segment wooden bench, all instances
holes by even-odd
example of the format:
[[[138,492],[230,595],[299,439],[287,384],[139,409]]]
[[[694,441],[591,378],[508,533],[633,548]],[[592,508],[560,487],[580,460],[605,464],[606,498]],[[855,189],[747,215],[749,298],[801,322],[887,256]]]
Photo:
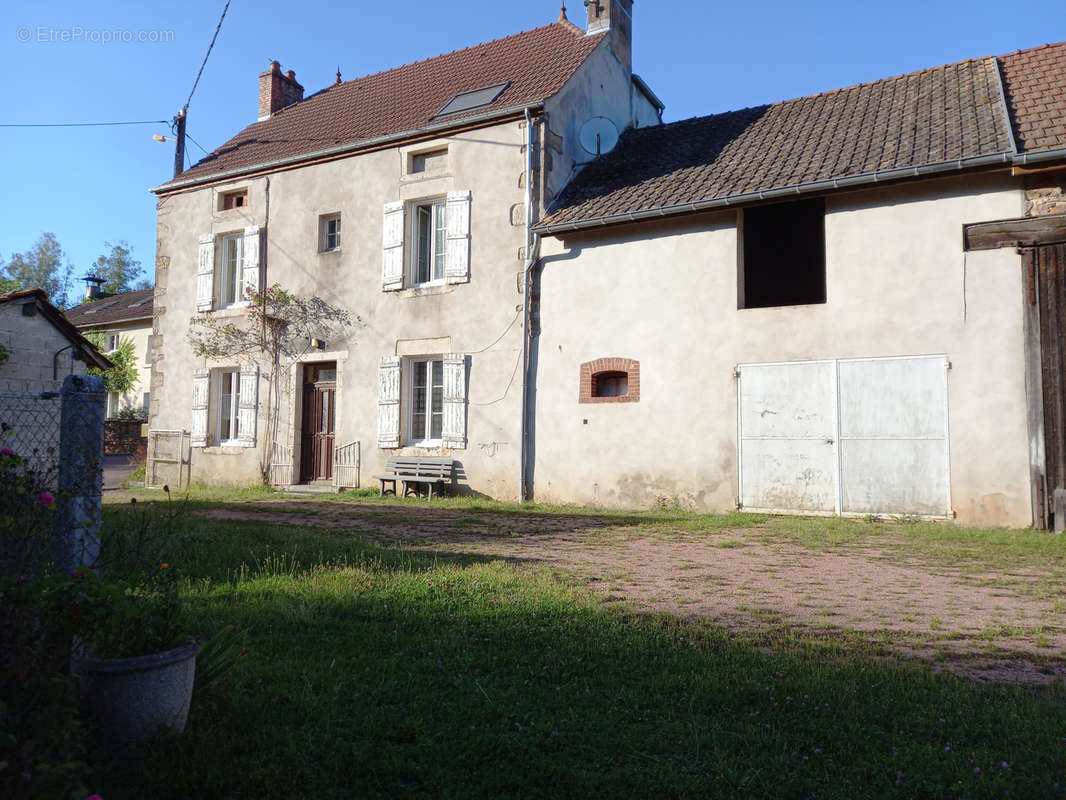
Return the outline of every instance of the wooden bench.
[[[373,478],[380,480],[380,496],[386,493],[385,483],[391,483],[391,494],[397,495],[397,482],[402,482],[405,497],[413,491],[418,494],[418,486],[425,484],[428,488],[428,498],[432,499],[434,486],[439,486],[439,492],[443,493],[444,485],[453,481],[454,471],[452,459],[438,458],[395,457],[387,459],[386,474],[374,475]]]

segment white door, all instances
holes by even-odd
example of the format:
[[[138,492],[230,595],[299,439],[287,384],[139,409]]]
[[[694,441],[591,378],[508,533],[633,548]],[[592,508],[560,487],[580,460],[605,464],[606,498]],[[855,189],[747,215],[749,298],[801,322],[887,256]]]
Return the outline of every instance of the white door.
[[[946,356],[938,355],[738,366],[739,479],[741,504],[744,508],[794,511],[949,516],[950,500]]]
[[[743,508],[753,508],[824,512],[837,512],[835,361],[741,365],[738,378],[740,439],[740,495]]]

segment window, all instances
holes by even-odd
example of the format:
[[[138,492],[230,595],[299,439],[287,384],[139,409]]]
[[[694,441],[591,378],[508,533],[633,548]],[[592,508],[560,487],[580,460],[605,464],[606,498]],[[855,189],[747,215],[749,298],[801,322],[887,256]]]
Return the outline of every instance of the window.
[[[628,395],[628,373],[619,371],[607,371],[593,375],[593,384],[592,391],[593,397],[622,397]]]
[[[142,407],[144,416],[147,418],[150,408],[150,392],[144,392],[142,398]]]
[[[405,430],[405,444],[418,447],[437,447],[461,449],[466,447],[466,355],[451,353],[415,357],[383,356],[379,368],[379,399],[378,446],[382,448],[399,448],[401,443],[401,417]],[[401,382],[404,387],[401,401]]]
[[[411,174],[415,174],[435,172],[440,172],[446,170],[448,153],[447,148],[413,154],[411,153],[408,172]]]
[[[220,210],[230,210],[247,206],[247,189],[237,190],[220,194],[220,202],[219,206]]]
[[[464,92],[458,93],[451,98],[437,113],[433,119],[488,106],[501,96],[510,85],[509,81],[504,83]]]
[[[149,334],[147,338],[147,344],[146,349],[145,360],[146,364],[151,365],[152,356],[153,350],[153,343],[152,334]]]
[[[449,191],[445,198],[427,199],[412,204],[397,200],[384,205],[382,236],[382,290],[397,291],[407,287],[446,283],[464,283],[469,280],[471,213],[471,193],[467,191]]]
[[[423,284],[444,280],[447,245],[447,223],[445,202],[440,201],[417,206],[415,210],[415,260],[412,284]]]
[[[239,420],[238,409],[240,389],[240,373],[236,370],[219,370],[216,396],[216,438],[218,442],[223,443],[239,439]]]
[[[109,392],[107,395],[107,403],[106,414],[107,418],[115,418],[119,415],[121,399],[121,395],[117,392]]]
[[[199,236],[199,254],[196,278],[196,310],[200,312],[246,304],[245,290],[260,290],[262,277],[260,268],[261,230],[258,226],[247,226],[244,230],[218,236],[208,233]]]
[[[108,333],[106,337],[106,352],[110,353],[118,350],[120,342],[120,335],[117,333]]]
[[[239,234],[224,236],[221,241],[221,268],[218,272],[218,308],[224,308],[236,304],[241,298],[241,266],[243,246],[243,237]]]
[[[341,245],[341,219],[340,214],[321,215],[319,225],[320,232],[319,239],[320,252],[327,252],[340,249]]]
[[[640,364],[637,360],[609,356],[581,364],[579,380],[579,403],[613,403],[640,402]]]
[[[438,443],[443,434],[443,359],[422,359],[410,361],[410,400],[408,420],[408,439],[413,444]]]
[[[826,303],[824,198],[748,208],[742,211],[742,243],[738,280],[738,308],[757,308]]]

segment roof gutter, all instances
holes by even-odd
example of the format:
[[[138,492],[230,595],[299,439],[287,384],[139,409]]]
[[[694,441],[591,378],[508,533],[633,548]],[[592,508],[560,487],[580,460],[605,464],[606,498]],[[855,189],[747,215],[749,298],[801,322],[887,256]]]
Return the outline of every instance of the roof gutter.
[[[216,182],[255,172],[270,171],[324,158],[340,157],[367,149],[446,131],[455,128],[481,124],[513,116],[522,116],[528,109],[543,109],[544,101],[508,107],[508,108],[386,135],[266,162],[181,181],[172,181],[148,190],[157,194],[167,194],[202,184]]]
[[[564,222],[534,227],[535,232],[545,235],[550,235],[636,221],[743,205],[761,201],[824,193],[832,190],[870,186],[897,180],[938,175],[989,166],[1020,166],[1062,159],[1066,160],[1066,147],[1028,155],[1006,152],[911,167],[865,173],[833,179],[810,182],[784,187],[668,206],[571,222]]]

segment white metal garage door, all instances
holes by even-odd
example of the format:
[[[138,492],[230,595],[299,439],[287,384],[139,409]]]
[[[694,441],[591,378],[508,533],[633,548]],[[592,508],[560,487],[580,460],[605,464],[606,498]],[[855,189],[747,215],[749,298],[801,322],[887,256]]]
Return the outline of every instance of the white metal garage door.
[[[941,355],[742,365],[738,366],[738,419],[741,503],[744,508],[832,513],[881,513],[944,516],[950,514],[946,357]]]

